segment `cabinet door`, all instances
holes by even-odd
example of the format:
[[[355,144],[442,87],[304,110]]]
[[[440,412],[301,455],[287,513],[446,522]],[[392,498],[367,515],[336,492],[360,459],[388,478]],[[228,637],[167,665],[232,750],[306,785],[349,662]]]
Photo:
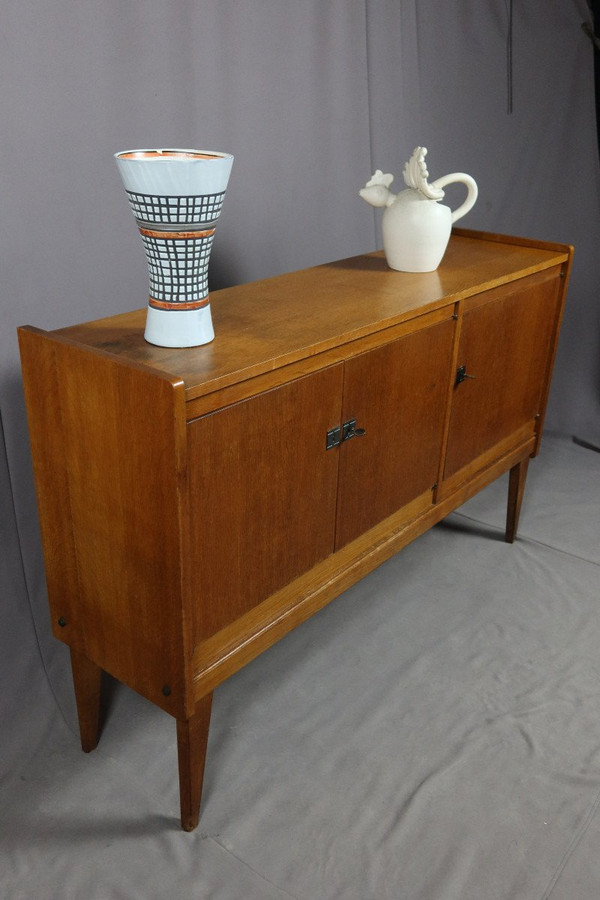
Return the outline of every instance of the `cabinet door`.
[[[535,427],[535,416],[540,412],[550,371],[551,357],[559,303],[559,281],[557,269],[552,269],[492,291],[466,302],[460,335],[458,365],[464,365],[470,377],[455,385],[444,476],[448,478],[501,442],[515,435],[515,441],[529,424],[532,435]]]
[[[190,481],[191,573],[195,603],[195,635],[196,643],[217,632],[333,552],[338,468],[338,455],[326,450],[326,432],[340,422],[343,366],[336,365],[188,423]]]
[[[365,429],[365,435],[345,441],[340,448],[340,478],[336,538],[336,548],[341,547],[427,491],[431,491],[438,477],[451,363],[452,347],[455,323],[449,318],[443,322],[430,326],[352,359],[345,363],[343,421],[356,418],[358,427]]]

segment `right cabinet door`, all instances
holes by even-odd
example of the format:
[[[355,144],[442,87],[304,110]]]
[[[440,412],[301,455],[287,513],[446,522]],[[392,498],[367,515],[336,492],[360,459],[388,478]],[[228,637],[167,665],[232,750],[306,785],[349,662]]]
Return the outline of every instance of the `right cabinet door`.
[[[555,267],[466,300],[461,326],[457,364],[465,370],[465,378],[457,377],[454,389],[444,473],[444,479],[448,479],[495,447],[514,438],[516,444],[528,429],[534,434],[536,417],[541,411],[550,372],[559,305],[559,268]]]

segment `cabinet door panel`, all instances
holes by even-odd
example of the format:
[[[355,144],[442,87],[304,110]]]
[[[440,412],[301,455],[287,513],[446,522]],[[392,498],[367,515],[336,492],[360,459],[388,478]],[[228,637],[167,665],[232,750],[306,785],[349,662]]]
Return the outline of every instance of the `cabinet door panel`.
[[[455,322],[448,319],[359,356],[345,363],[343,421],[356,418],[357,426],[365,429],[365,436],[352,438],[340,446],[340,484],[335,548],[343,546],[434,486],[439,469]]]
[[[338,454],[326,450],[326,432],[340,422],[343,367],[339,364],[193,421],[188,425],[191,523],[191,574],[195,604],[195,642],[208,638],[333,552],[338,464]]]
[[[464,314],[460,338],[458,364],[464,365],[472,377],[455,386],[444,476],[449,477],[498,443],[521,429],[530,422],[532,434],[549,373],[550,359],[559,301],[559,281],[556,269],[524,279],[510,287],[491,292],[489,302],[480,296]]]

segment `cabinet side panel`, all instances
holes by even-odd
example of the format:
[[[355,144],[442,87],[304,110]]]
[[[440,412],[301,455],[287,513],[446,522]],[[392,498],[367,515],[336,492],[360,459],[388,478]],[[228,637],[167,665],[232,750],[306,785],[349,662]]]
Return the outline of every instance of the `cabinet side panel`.
[[[72,622],[79,595],[75,549],[70,511],[68,473],[64,464],[59,386],[55,362],[54,343],[40,330],[28,327],[18,329],[21,362],[43,552],[52,626],[56,637],[65,640],[64,630],[57,624],[60,617]],[[75,648],[83,651],[83,634],[74,634],[71,643]]]
[[[188,423],[190,490],[190,566],[195,607],[195,642],[199,642],[221,630],[333,552],[338,468],[337,448],[326,450],[326,432],[340,423],[342,366],[338,365],[300,379]]]
[[[54,355],[54,428],[58,433],[48,446],[38,441],[33,450],[44,471],[40,502],[51,559],[58,558],[56,574],[76,568],[76,597],[72,578],[64,594],[61,576],[48,579],[53,618],[67,620],[56,635],[86,655],[98,665],[172,714],[180,716],[186,706],[185,656],[183,650],[183,597],[181,570],[182,483],[185,470],[185,410],[183,385],[143,369],[119,364],[113,357],[84,350],[67,342],[46,338],[45,355]],[[70,524],[70,542],[62,547],[48,534],[54,529],[66,532],[65,516]],[[40,420],[34,431],[44,427]]]
[[[536,429],[536,444],[532,456],[536,456],[539,451],[542,437],[548,400],[558,345],[568,286],[573,259],[573,248],[569,248],[569,258],[561,267],[559,279],[558,298],[550,351],[548,357],[543,389],[540,404],[540,409]]]

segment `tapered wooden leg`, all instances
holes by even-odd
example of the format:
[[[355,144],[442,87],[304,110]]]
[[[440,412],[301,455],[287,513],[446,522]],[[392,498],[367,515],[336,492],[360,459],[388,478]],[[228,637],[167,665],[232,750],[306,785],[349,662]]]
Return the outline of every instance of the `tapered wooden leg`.
[[[505,540],[510,543],[514,542],[517,532],[529,461],[529,456],[516,465],[510,470]]]
[[[72,671],[78,716],[82,749],[86,752],[93,750],[97,745],[99,737],[100,711],[100,694],[102,670],[82,653],[70,648]]]
[[[195,714],[188,720],[177,720],[177,729],[181,822],[182,828],[187,831],[193,831],[198,824],[205,762],[210,720],[212,693],[202,698],[196,706]]]

